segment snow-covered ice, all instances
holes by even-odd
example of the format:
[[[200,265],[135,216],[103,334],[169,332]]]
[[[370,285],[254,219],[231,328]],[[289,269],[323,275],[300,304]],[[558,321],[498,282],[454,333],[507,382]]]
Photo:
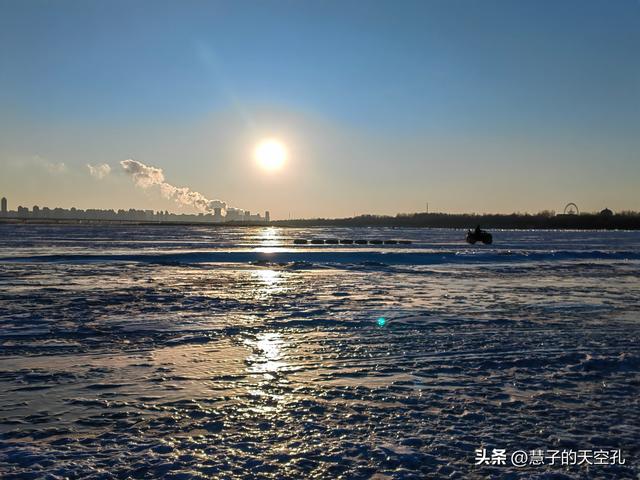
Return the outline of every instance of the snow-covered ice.
[[[588,478],[638,478],[640,468],[640,232],[495,231],[492,247],[465,245],[463,231],[420,229],[303,229],[186,227],[0,225],[0,478],[8,478]],[[621,450],[625,465],[475,465],[476,449],[532,450],[536,449]],[[369,238],[413,240],[411,245],[293,245],[293,238]]]

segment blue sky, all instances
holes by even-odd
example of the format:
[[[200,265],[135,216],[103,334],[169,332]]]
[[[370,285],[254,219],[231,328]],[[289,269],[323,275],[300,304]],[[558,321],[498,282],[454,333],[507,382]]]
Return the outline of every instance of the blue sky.
[[[119,161],[130,158],[164,169],[167,180],[250,210],[272,209],[274,216],[334,216],[421,210],[427,200],[441,211],[498,211],[558,209],[571,200],[588,209],[640,209],[637,187],[640,183],[640,2],[634,0],[602,1],[238,1],[220,2],[208,1],[0,1],[0,169],[0,191],[16,203],[95,207],[179,208],[152,191],[139,191],[118,170]],[[249,153],[262,136],[276,136],[290,148],[290,159],[281,173],[268,176],[256,169]],[[85,164],[106,163],[114,167],[109,179],[90,178]]]

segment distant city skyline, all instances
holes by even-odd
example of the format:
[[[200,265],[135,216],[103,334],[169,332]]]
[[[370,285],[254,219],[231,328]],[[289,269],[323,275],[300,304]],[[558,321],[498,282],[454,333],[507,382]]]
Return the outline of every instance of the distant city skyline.
[[[34,205],[30,207],[19,205],[13,210],[8,207],[8,200],[5,196],[0,198],[0,218],[17,219],[40,219],[63,220],[67,219],[84,220],[171,222],[171,221],[186,222],[220,223],[231,222],[269,223],[272,219],[269,209],[263,214],[235,208],[224,209],[219,205],[207,212],[191,213],[182,213],[166,210],[142,209],[131,208],[117,209],[110,208],[102,209],[83,209],[75,207],[68,208]],[[598,216],[608,218],[617,213],[627,216],[637,217],[638,211],[627,209],[615,212],[607,207],[593,211],[580,211],[579,207],[573,202],[569,202],[562,208],[558,210],[539,210],[535,212],[509,212],[522,216],[530,215],[548,218],[553,216],[564,217],[578,216],[582,213],[589,217]],[[397,212],[393,215],[383,215],[379,217],[408,217],[421,215],[426,216],[436,216],[448,215],[447,212],[427,211]],[[380,216],[373,213],[341,217],[289,217],[289,220],[342,219]],[[474,215],[478,212],[462,212],[457,215]]]
[[[213,208],[210,212],[204,213],[189,214],[150,209],[142,210],[133,208],[123,209],[83,209],[74,207],[66,208],[35,205],[30,207],[19,205],[14,209],[8,208],[8,200],[5,196],[0,201],[0,218],[19,219],[44,219],[59,220],[72,219],[128,221],[170,221],[223,223],[228,222],[235,222],[268,223],[270,219],[270,213],[267,209],[263,214],[237,209],[224,210],[220,207]]]
[[[214,201],[239,210],[262,211],[267,205],[274,219],[328,217],[422,211],[427,201],[433,211],[477,213],[556,210],[573,201],[586,211],[640,209],[640,28],[640,4],[637,0],[443,1],[369,2],[328,0],[320,2],[260,1],[123,1],[96,2],[31,0],[0,2],[0,190],[14,205],[155,210],[195,213],[212,211]]]

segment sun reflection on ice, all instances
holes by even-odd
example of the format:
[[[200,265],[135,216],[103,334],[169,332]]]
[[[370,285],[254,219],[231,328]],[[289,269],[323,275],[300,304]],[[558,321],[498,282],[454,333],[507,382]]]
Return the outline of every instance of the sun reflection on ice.
[[[254,351],[246,360],[248,372],[256,379],[250,385],[249,391],[251,395],[261,399],[253,408],[257,412],[272,413],[283,407],[282,402],[287,395],[282,392],[282,384],[287,383],[283,376],[289,366],[285,359],[284,349],[288,346],[280,333],[262,333],[254,340],[247,340],[246,344]]]
[[[285,343],[282,337],[279,333],[262,333],[253,344],[254,350],[254,354],[250,357],[251,363],[249,371],[253,373],[263,374],[266,378],[275,379],[277,374],[288,365],[284,360],[283,348]]]
[[[272,295],[284,292],[285,288],[283,281],[283,273],[279,271],[270,269],[260,269],[252,271],[252,275],[254,282],[254,296],[257,298],[261,298],[268,297]]]
[[[266,288],[274,286],[278,284],[280,280],[280,273],[274,270],[268,269],[261,269],[254,272],[255,277],[256,277],[263,283]]]
[[[259,231],[256,239],[259,247],[272,247],[281,245],[282,238],[280,234],[280,229],[273,227],[268,227]]]
[[[255,251],[266,253],[270,253],[290,250],[283,246],[284,237],[282,235],[282,229],[274,227],[267,227],[260,230],[255,237],[256,243],[254,250]]]

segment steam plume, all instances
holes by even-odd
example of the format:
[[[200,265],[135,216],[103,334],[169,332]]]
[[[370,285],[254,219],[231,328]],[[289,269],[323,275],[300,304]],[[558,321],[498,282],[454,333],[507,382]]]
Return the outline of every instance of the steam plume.
[[[200,193],[192,190],[187,187],[177,187],[166,182],[162,168],[147,165],[132,159],[128,159],[120,162],[121,165],[125,172],[131,176],[135,184],[145,190],[154,186],[158,186],[161,193],[165,198],[173,200],[179,204],[185,206],[192,206],[202,212],[209,212],[216,208],[227,209],[227,204],[220,200],[210,200]]]

